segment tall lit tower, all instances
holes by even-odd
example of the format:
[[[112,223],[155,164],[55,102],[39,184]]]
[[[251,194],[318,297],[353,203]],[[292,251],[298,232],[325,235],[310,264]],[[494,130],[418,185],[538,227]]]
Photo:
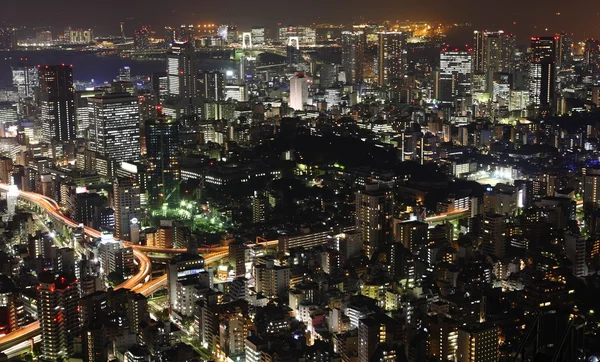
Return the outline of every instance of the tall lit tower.
[[[295,77],[290,78],[290,107],[296,110],[303,110],[304,106],[308,101],[308,86],[307,79],[303,73],[298,73]]]
[[[61,361],[66,359],[73,354],[74,348],[73,344],[76,337],[79,337],[80,324],[78,308],[79,302],[79,293],[77,280],[69,276],[64,275],[56,276],[48,272],[44,272],[39,275],[38,300],[37,299],[38,315],[42,335],[41,352],[41,360],[50,361]]]
[[[165,114],[173,118],[178,120],[182,118],[192,118],[196,116],[201,106],[201,102],[198,93],[198,78],[194,48],[192,44],[188,42],[182,43],[173,43],[167,55],[167,84],[168,102],[166,102],[164,109]]]
[[[388,86],[402,78],[406,62],[404,51],[406,39],[406,35],[401,32],[384,32],[379,34],[379,45],[378,68],[378,82],[380,86]]]
[[[140,188],[138,182],[133,178],[118,178],[113,184],[114,203],[113,203],[115,214],[115,237],[124,240],[131,240],[131,226],[132,220],[139,220],[141,216],[141,207]]]
[[[67,141],[74,140],[76,136],[75,131],[75,116],[74,105],[75,91],[73,85],[73,79],[72,66],[63,64],[54,66],[40,66],[38,69],[40,89],[41,116],[42,120],[43,135],[44,141]]]
[[[365,251],[368,257],[371,257],[378,248],[382,246],[391,239],[391,219],[393,215],[393,201],[391,191],[380,188],[378,184],[370,184],[356,193],[356,226],[360,233],[364,244]]]
[[[125,161],[138,161],[140,157],[140,124],[138,98],[128,93],[109,93],[88,98],[88,102],[91,106],[92,110],[89,129],[89,148],[97,153],[118,163]]]
[[[180,170],[180,153],[179,130],[179,123],[174,120],[168,120],[161,114],[158,119],[147,121],[145,127],[147,153],[146,155],[148,163],[147,170],[147,187],[150,205],[154,207],[161,207],[165,202],[170,207],[174,208],[180,206],[180,193],[179,195],[181,177]]]
[[[545,108],[553,106],[555,93],[556,70],[555,65],[555,50],[554,37],[533,37],[531,40],[531,57],[529,66],[529,85],[530,103],[536,106]]]
[[[342,66],[346,72],[346,82],[352,84],[359,83],[363,80],[364,47],[365,41],[365,35],[363,31],[344,31],[341,38],[342,46]]]

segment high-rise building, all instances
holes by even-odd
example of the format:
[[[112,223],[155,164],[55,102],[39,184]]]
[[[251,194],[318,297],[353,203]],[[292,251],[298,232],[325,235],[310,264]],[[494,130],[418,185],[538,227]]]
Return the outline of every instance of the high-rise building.
[[[41,115],[43,132],[43,139],[48,142],[53,140],[60,141],[69,141],[75,139],[75,118],[74,103],[75,91],[73,85],[73,79],[72,66],[63,64],[54,66],[42,66],[38,67],[40,90]]]
[[[100,321],[96,321],[88,325],[83,328],[81,337],[82,341],[82,353],[84,362],[102,362],[107,360],[108,356],[106,345],[107,336],[105,327]]]
[[[405,46],[406,38],[406,34],[402,32],[383,32],[379,34],[378,76],[378,82],[380,86],[388,86],[398,82],[404,75],[406,63]]]
[[[139,183],[133,178],[119,178],[114,181],[113,187],[114,201],[113,205],[115,214],[115,236],[120,239],[127,240],[131,240],[131,223],[137,224],[137,220],[139,220],[141,216],[141,203]]]
[[[545,108],[553,106],[555,95],[556,69],[555,64],[555,52],[554,37],[533,37],[531,40],[531,57],[529,67],[529,89],[530,103],[536,106]]]
[[[111,160],[119,164],[124,161],[137,162],[140,157],[140,124],[138,98],[128,93],[108,93],[88,98],[88,103],[91,107],[91,115],[89,129],[89,141],[88,146],[90,150],[97,152],[98,155]]]
[[[570,69],[573,63],[573,54],[572,50],[573,44],[573,34],[565,33],[557,33],[555,36],[555,44],[556,66],[558,70],[563,70]]]
[[[135,31],[134,36],[134,48],[137,50],[146,50],[150,48],[151,44],[150,38],[151,36],[150,28],[148,26],[144,26],[140,29]]]
[[[429,334],[428,342],[429,348],[429,355],[435,357],[437,361],[455,361],[458,344],[458,323],[451,319],[439,316],[432,318],[427,327]]]
[[[467,51],[448,50],[444,49],[440,55],[440,69],[436,81],[436,87],[439,99],[442,102],[454,104],[457,110],[466,110],[470,105],[467,98],[472,94],[472,80],[473,58],[471,52]]]
[[[299,73],[295,77],[290,78],[290,100],[289,104],[292,109],[297,110],[303,110],[305,105],[308,101],[308,80],[303,73]]]
[[[582,278],[588,276],[588,269],[586,259],[586,239],[579,235],[574,235],[569,233],[565,235],[565,249],[567,258],[572,262],[572,271],[574,276]]]
[[[391,240],[391,221],[393,214],[393,200],[391,191],[379,187],[379,184],[367,184],[364,190],[359,190],[356,194],[356,226],[360,233],[364,246],[367,257],[371,257],[376,250]]]
[[[401,338],[395,334],[397,322],[383,313],[376,313],[360,319],[358,329],[358,362],[367,362],[372,361],[374,356],[379,348],[387,346],[390,347]]]
[[[72,277],[64,275],[56,276],[48,272],[43,272],[38,277],[39,281],[37,306],[38,308],[38,316],[42,336],[41,349],[41,359],[48,361],[61,361],[66,359],[74,353],[74,342],[76,337],[79,337],[80,325],[78,308],[79,304],[79,293],[77,280]]]
[[[597,70],[599,63],[600,59],[600,41],[593,39],[586,39],[585,44],[584,50],[583,67],[585,71],[592,72]]]
[[[219,102],[225,100],[225,77],[223,73],[218,71],[201,71],[198,78],[199,85],[198,88],[199,94],[205,102]]]
[[[182,25],[179,30],[179,35],[177,39],[177,41],[185,43],[189,43],[193,46],[195,39],[196,28],[192,25]]]
[[[110,233],[103,233],[101,236],[101,240],[98,249],[101,271],[103,276],[107,277],[113,273],[118,273],[122,279],[127,279],[135,272],[135,266],[133,258],[133,249],[129,247],[124,247],[123,242],[114,238]]]
[[[499,327],[489,326],[485,324],[479,324],[474,326],[461,327],[458,331],[458,341],[457,362],[493,362],[498,361],[499,355]]]
[[[507,246],[506,227],[506,218],[504,215],[488,213],[484,217],[480,242],[482,252],[489,255],[494,255],[501,258],[505,256]]]
[[[21,65],[23,66],[12,67],[13,86],[16,87],[20,98],[32,98],[34,95],[34,90],[39,87],[39,83],[38,68]]]
[[[265,27],[259,26],[253,26],[251,30],[252,42],[253,46],[261,46],[265,44],[265,38],[266,32]]]
[[[180,300],[181,295],[177,293],[177,284],[180,282],[190,278],[197,279],[201,273],[205,270],[204,258],[196,253],[190,252],[188,253],[180,254],[170,260],[167,264],[167,286],[170,309],[172,313],[177,313],[182,311],[183,307],[183,300]]]
[[[17,46],[17,42],[16,29],[10,28],[0,28],[0,50],[8,50],[15,49]]]
[[[516,48],[516,39],[514,35],[506,33],[501,30],[497,31],[474,31],[473,58],[473,73],[480,74],[484,77],[486,86],[485,91],[491,94],[493,91],[493,81],[495,73],[512,72],[514,67],[514,52]]]
[[[193,45],[189,42],[181,43],[177,42],[172,45],[167,55],[167,95],[164,110],[165,114],[177,120],[182,119],[192,119],[197,115],[201,106],[201,100],[198,93],[198,75],[196,65],[196,59]]]
[[[364,49],[366,41],[364,31],[343,31],[341,40],[342,54],[342,66],[346,73],[346,81],[351,84],[360,83],[363,79],[364,53]]]
[[[596,209],[600,206],[600,169],[589,168],[584,169],[583,186],[583,194],[584,208],[586,212],[590,212]]]
[[[167,120],[161,115],[158,120],[150,120],[146,122],[145,129],[147,156],[147,187],[149,204],[153,207],[162,207],[165,202],[171,207],[175,208],[180,206],[180,196],[179,192],[181,179],[180,162],[179,124],[177,121]]]
[[[13,162],[11,158],[10,157],[0,156],[0,182],[6,184],[12,184],[12,178]]]
[[[165,27],[164,45],[166,49],[170,48],[173,43],[177,41],[178,37],[177,36],[177,31],[175,28],[171,27]]]

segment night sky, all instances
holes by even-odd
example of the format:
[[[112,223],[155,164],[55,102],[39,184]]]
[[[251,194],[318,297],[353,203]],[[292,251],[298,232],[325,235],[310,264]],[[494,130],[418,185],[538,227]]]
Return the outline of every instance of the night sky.
[[[93,27],[98,34],[118,34],[119,21],[125,21],[127,33],[132,34],[134,28],[142,24],[149,24],[155,27],[206,22],[233,23],[243,27],[258,25],[273,27],[279,22],[286,24],[303,24],[333,22],[351,23],[362,19],[378,21],[403,19],[452,22],[471,22],[475,28],[500,29],[517,34],[519,38],[525,39],[533,35],[543,35],[560,31],[574,32],[577,38],[600,37],[600,6],[589,0],[514,0],[500,1],[478,0],[381,1],[347,0],[223,0],[216,1],[198,0],[107,0],[97,1],[65,0],[0,0],[0,22],[7,22],[15,26],[51,26],[57,29],[67,25],[78,27]]]

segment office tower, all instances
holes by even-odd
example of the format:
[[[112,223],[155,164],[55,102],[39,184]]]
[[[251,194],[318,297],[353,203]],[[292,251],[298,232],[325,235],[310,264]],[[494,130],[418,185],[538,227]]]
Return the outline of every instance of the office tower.
[[[573,43],[573,34],[565,33],[557,33],[555,36],[555,46],[556,66],[558,70],[563,70],[570,69],[573,63],[573,55],[572,51]]]
[[[294,65],[301,63],[302,59],[302,54],[300,50],[298,45],[287,45],[286,48],[286,63],[291,66]]]
[[[131,225],[133,221],[136,225],[141,216],[141,209],[140,188],[138,182],[133,178],[119,178],[114,181],[113,188],[114,200],[113,204],[115,216],[115,234],[116,238],[126,240],[131,240]]]
[[[365,38],[364,32],[360,31],[343,31],[341,40],[342,54],[342,66],[346,73],[346,82],[352,84],[360,83],[363,79],[364,54]]]
[[[89,129],[89,139],[88,147],[102,157],[109,159],[117,164],[126,161],[137,162],[140,157],[140,124],[138,98],[128,93],[108,93],[88,98],[88,103],[91,107],[91,113]]]
[[[491,94],[493,91],[493,79],[495,73],[512,72],[514,68],[514,52],[516,48],[516,40],[513,34],[508,34],[501,30],[497,31],[474,31],[473,58],[473,73],[482,75],[484,77],[486,86],[485,91]]]
[[[80,325],[78,308],[79,302],[79,296],[77,280],[69,276],[64,275],[56,276],[48,272],[43,272],[38,277],[39,281],[37,306],[38,308],[38,316],[42,336],[41,349],[41,359],[48,361],[61,361],[67,358],[73,354],[74,350],[73,346],[75,338],[79,336]]]
[[[278,39],[282,44],[286,44],[291,45],[290,41],[297,42],[297,44],[293,44],[298,48],[306,46],[314,46],[316,43],[316,32],[315,28],[303,26],[291,26],[278,28]]]
[[[167,95],[164,110],[165,114],[177,120],[182,119],[191,119],[196,116],[201,105],[201,100],[198,94],[198,75],[196,67],[196,59],[194,49],[192,43],[174,43],[169,51],[167,55]]]
[[[265,44],[265,38],[266,32],[265,27],[259,26],[253,26],[251,30],[252,42],[253,46],[261,46]]]
[[[403,77],[405,70],[406,63],[405,54],[405,49],[406,35],[402,32],[384,32],[379,34],[378,76],[378,80],[379,86],[389,86],[393,84],[398,84],[399,80]]]
[[[218,71],[202,71],[199,73],[198,80],[199,84],[198,89],[199,94],[205,102],[219,102],[225,100],[225,78],[223,73]]]
[[[179,192],[181,179],[180,170],[180,161],[179,122],[165,119],[160,115],[158,120],[150,120],[146,122],[145,130],[147,154],[147,185],[149,204],[153,207],[161,207],[166,203],[172,208],[180,207],[180,196]]]
[[[17,41],[16,30],[12,28],[0,28],[0,50],[11,50],[16,48],[17,46]]]
[[[41,115],[43,132],[43,139],[48,142],[53,140],[60,141],[70,141],[75,139],[75,120],[74,101],[75,91],[73,85],[73,79],[72,66],[63,64],[54,66],[42,66],[38,67],[40,90]]]
[[[13,86],[16,87],[20,98],[32,98],[34,95],[35,88],[39,88],[39,82],[38,67],[21,66],[13,67],[12,72]]]
[[[170,309],[171,313],[179,314],[183,309],[184,301],[180,299],[182,293],[178,293],[177,286],[178,283],[191,278],[198,283],[200,273],[205,271],[204,264],[204,258],[195,251],[178,255],[167,262],[167,286]]]
[[[379,184],[367,184],[364,190],[357,191],[356,196],[356,226],[361,234],[361,238],[364,244],[365,253],[370,258],[376,250],[391,240],[391,219],[393,216],[393,201],[392,192],[386,189],[380,188]]]
[[[536,106],[546,108],[554,105],[556,73],[555,62],[555,46],[553,37],[533,37],[531,40],[531,57],[529,67],[529,89],[530,103]]]
[[[593,39],[586,39],[585,43],[584,52],[583,65],[583,69],[589,72],[593,72],[597,70],[599,61],[600,53],[600,41]]]
[[[193,48],[193,44],[195,40],[195,27],[192,25],[182,25],[179,30],[179,35],[177,39],[177,41],[184,43],[186,42],[190,43]]]
[[[457,362],[494,362],[498,361],[499,355],[499,327],[489,326],[485,324],[479,324],[474,326],[461,327],[458,331],[458,341]]]
[[[511,73],[494,73],[492,87],[492,100],[499,103],[503,106],[508,106],[510,99],[510,94],[512,87],[513,81],[513,77]]]
[[[453,104],[458,111],[463,111],[468,109],[470,105],[467,98],[472,94],[472,79],[473,57],[471,53],[467,51],[448,50],[444,49],[440,55],[440,69],[438,74],[437,85],[439,99],[441,102]]]
[[[586,239],[580,235],[575,235],[570,233],[565,235],[565,239],[564,244],[567,258],[573,263],[572,267],[571,265],[573,276],[582,278],[588,276],[588,270],[586,260]]]
[[[93,31],[90,29],[73,29],[69,27],[64,30],[64,41],[71,44],[87,44],[93,42]]]
[[[173,43],[177,41],[177,31],[175,28],[171,27],[165,27],[164,45],[166,49],[170,48]]]
[[[151,45],[150,36],[151,38],[150,29],[148,26],[144,26],[140,29],[135,31],[134,36],[134,48],[137,50],[146,50],[150,48]]]
[[[504,215],[489,213],[484,216],[482,229],[482,233],[480,237],[480,248],[483,253],[489,255],[494,255],[501,258],[505,256],[506,252],[507,239],[506,238],[506,218]]]
[[[306,78],[303,73],[299,73],[290,79],[290,100],[289,105],[292,109],[300,111],[304,109],[304,105],[308,103],[308,83]]]

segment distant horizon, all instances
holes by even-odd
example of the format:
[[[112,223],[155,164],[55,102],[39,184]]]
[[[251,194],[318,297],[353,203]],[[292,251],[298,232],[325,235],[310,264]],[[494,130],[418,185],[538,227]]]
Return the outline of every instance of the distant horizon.
[[[342,4],[332,0],[305,0],[298,4],[269,0],[246,1],[234,0],[224,0],[217,2],[194,2],[187,0],[172,0],[168,2],[148,0],[142,6],[139,2],[108,0],[101,4],[94,4],[90,12],[90,4],[71,1],[63,1],[64,6],[51,5],[41,0],[32,0],[25,2],[14,0],[4,0],[0,8],[0,23],[18,27],[49,27],[56,29],[72,26],[78,28],[92,28],[99,34],[119,34],[120,22],[125,22],[126,34],[130,36],[136,28],[146,24],[156,28],[204,23],[233,24],[245,29],[258,24],[273,29],[278,23],[285,24],[308,25],[325,23],[342,24],[404,20],[423,21],[448,24],[461,23],[471,23],[474,29],[502,29],[523,38],[559,32],[574,33],[578,39],[600,37],[600,13],[595,11],[581,11],[579,6],[570,6],[559,0],[548,0],[542,4],[513,0],[490,3],[472,0],[456,0],[451,3],[440,0],[432,0],[428,2],[385,1],[367,6],[362,1],[348,0]]]

